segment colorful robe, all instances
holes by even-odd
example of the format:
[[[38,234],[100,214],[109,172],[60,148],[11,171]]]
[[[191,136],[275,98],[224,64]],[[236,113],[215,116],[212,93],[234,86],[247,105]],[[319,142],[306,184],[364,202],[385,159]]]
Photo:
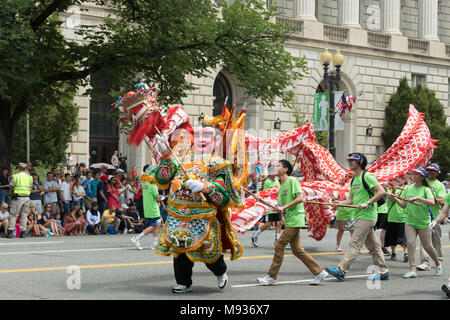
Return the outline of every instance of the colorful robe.
[[[213,263],[224,253],[231,253],[231,261],[239,258],[243,253],[242,247],[231,225],[229,208],[238,208],[242,205],[239,193],[233,183],[232,164],[218,156],[205,155],[196,158],[192,156],[187,161],[183,161],[183,166],[187,172],[190,179],[201,180],[204,184],[203,193],[207,200],[205,203],[198,195],[193,194],[183,183],[188,179],[173,159],[162,159],[156,169],[151,176],[143,176],[143,180],[155,182],[159,189],[165,190],[170,189],[168,201],[168,216],[160,235],[159,243],[155,251],[159,254],[176,256],[184,252],[191,261],[199,261],[207,263]]]

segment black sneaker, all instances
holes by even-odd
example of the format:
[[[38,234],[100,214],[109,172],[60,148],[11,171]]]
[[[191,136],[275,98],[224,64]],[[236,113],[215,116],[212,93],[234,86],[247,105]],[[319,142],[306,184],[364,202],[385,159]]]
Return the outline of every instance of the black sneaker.
[[[7,238],[13,238],[13,231],[9,230],[8,231],[8,232],[6,236],[4,237]]]
[[[408,254],[406,253],[405,252],[403,259],[404,262],[408,262],[409,258]]]
[[[382,249],[383,254],[387,256],[391,254],[390,253],[384,246]]]
[[[391,258],[390,259],[395,261],[396,259],[397,261],[396,257],[396,253],[392,253]]]
[[[450,286],[446,284],[445,283],[442,287],[442,291],[443,291],[448,295],[446,296],[450,298]]]

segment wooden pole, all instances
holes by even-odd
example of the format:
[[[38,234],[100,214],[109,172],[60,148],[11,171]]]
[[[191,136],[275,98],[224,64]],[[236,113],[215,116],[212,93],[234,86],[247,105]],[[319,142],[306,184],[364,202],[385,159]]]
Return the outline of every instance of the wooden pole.
[[[403,201],[412,203],[413,204],[418,206],[422,206],[422,204],[414,201],[408,200],[410,199],[403,198],[399,196],[394,194],[389,194],[392,196],[395,198],[396,198]]]
[[[282,212],[278,207],[274,206],[266,201],[262,199],[258,196],[247,189],[243,187],[241,187],[244,191],[251,195],[255,197],[256,200],[268,206],[274,210],[278,212],[282,213]]]
[[[335,203],[326,203],[314,201],[305,200],[304,203],[313,204],[321,205],[334,206],[343,207],[354,208],[358,208],[358,206],[356,205],[345,204]]]

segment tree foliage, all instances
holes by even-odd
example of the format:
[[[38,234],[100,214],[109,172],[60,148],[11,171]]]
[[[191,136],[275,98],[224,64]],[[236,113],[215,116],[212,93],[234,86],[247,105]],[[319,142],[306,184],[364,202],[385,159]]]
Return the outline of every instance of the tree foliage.
[[[382,134],[382,139],[387,150],[399,135],[405,124],[408,115],[409,105],[413,104],[418,111],[425,113],[425,121],[430,130],[432,138],[439,140],[431,161],[439,164],[441,171],[440,179],[446,179],[446,174],[450,169],[450,127],[446,125],[446,121],[444,109],[442,105],[436,97],[433,91],[419,84],[413,88],[409,86],[406,77],[400,80],[398,89],[391,97],[387,105],[385,112],[384,132]]]
[[[68,144],[71,140],[72,135],[76,133],[78,129],[78,107],[73,104],[74,93],[62,91],[57,101],[49,101],[43,105],[30,108],[29,120],[30,134],[30,157],[33,161],[33,164],[38,163],[46,167],[53,167],[60,163],[65,163],[65,151]],[[13,156],[12,162],[17,163],[26,159],[26,114],[24,114],[19,121],[14,140],[12,151]]]
[[[106,76],[114,88],[130,88],[138,81],[145,81],[151,86],[161,89],[161,96],[166,103],[179,103],[194,86],[187,80],[189,75],[204,77],[217,68],[225,69],[236,77],[249,95],[260,99],[263,104],[273,106],[278,98],[286,106],[290,106],[293,96],[292,85],[306,70],[305,59],[292,57],[283,45],[290,35],[289,27],[273,22],[274,8],[266,9],[262,0],[235,0],[231,5],[224,1],[198,0],[43,0],[38,2],[31,0],[2,0],[0,4],[0,57],[0,73],[0,162],[9,161],[13,136],[23,112],[44,105],[49,95],[56,101],[61,90],[49,90],[57,88],[74,92],[78,87],[89,85],[89,75],[100,72]],[[110,7],[113,13],[98,25],[77,26],[77,34],[83,41],[76,42],[62,36],[60,15],[72,5],[82,6],[87,3]]]

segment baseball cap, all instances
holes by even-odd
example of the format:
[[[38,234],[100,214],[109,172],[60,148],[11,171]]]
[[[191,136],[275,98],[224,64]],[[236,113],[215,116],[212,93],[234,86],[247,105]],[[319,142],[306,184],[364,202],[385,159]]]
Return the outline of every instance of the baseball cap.
[[[103,181],[108,181],[109,176],[107,175],[102,175],[101,177],[100,175],[100,180]]]
[[[417,168],[411,171],[419,173],[420,174],[426,178],[428,178],[428,174],[424,168],[422,167],[418,167],[420,168]]]
[[[440,173],[440,169],[438,165],[436,164],[430,164],[424,169],[428,170],[432,170],[436,171]]]
[[[353,153],[351,154],[349,154],[347,160],[362,160],[362,157],[360,155]]]

